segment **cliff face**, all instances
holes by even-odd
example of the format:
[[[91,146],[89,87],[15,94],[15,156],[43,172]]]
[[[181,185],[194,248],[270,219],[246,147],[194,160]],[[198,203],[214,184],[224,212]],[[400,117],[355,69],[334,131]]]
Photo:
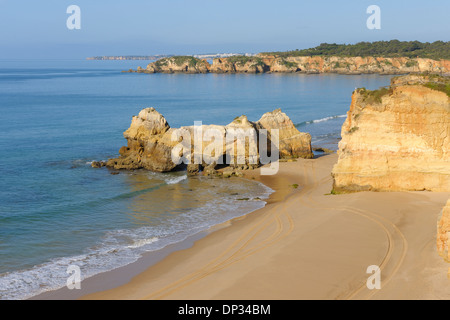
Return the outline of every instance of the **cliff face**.
[[[449,200],[443,210],[442,215],[438,223],[437,230],[437,249],[439,254],[448,262],[450,262],[450,254],[449,250],[450,240],[450,200]],[[449,276],[450,274],[450,268],[449,270]]]
[[[138,68],[137,72],[144,73],[173,73],[177,72],[188,73],[205,73],[209,72],[210,66],[207,61],[188,56],[175,56],[161,59],[149,64],[146,69]]]
[[[202,166],[214,170],[216,164],[221,163],[241,169],[256,168],[260,163],[261,153],[259,141],[261,137],[268,140],[269,152],[274,152],[270,148],[270,142],[274,139],[270,134],[276,133],[273,129],[278,129],[280,158],[295,158],[300,157],[309,158],[313,156],[311,148],[311,138],[309,134],[299,132],[287,115],[279,109],[265,114],[256,122],[249,121],[245,115],[236,118],[229,124],[225,126],[216,125],[188,126],[177,129],[171,128],[164,117],[153,108],[146,108],[141,111],[138,116],[133,116],[130,127],[124,132],[124,136],[127,140],[128,144],[119,150],[120,157],[108,160],[105,166],[116,169],[127,169],[132,170],[141,168],[161,172],[171,171],[178,166],[172,159],[172,153],[184,157],[190,165],[194,165],[198,167],[188,167],[189,171],[196,172]],[[260,134],[262,129],[266,129],[269,134],[264,136]],[[99,163],[96,163],[96,167],[100,167]]]
[[[263,73],[269,71],[268,66],[264,64],[260,58],[240,56],[241,57],[219,58],[213,59],[213,63],[211,67],[210,72],[217,73]]]
[[[408,58],[358,57],[344,57],[310,56],[288,57],[284,59],[273,56],[269,56],[259,55],[269,66],[270,71],[277,71],[280,64],[285,67],[278,72],[291,72],[295,68],[299,71],[309,73],[335,73],[350,74],[369,73],[392,74],[417,73],[427,72],[434,73],[446,73],[450,72],[450,60],[444,60],[437,61],[429,59],[417,58],[412,59]],[[284,71],[286,64],[292,68],[287,68],[288,71]]]
[[[415,190],[450,191],[450,97],[445,93],[431,88],[448,88],[448,78],[437,77],[405,76],[393,80],[390,87],[374,91],[359,89],[354,92],[346,120],[342,128],[342,139],[339,145],[339,162],[333,167],[334,187],[335,192],[345,192],[369,190],[382,191]]]
[[[171,73],[175,72],[192,73],[264,73],[271,72],[290,73],[294,72],[309,73],[370,74],[370,73],[389,74],[422,73],[437,73],[441,74],[450,73],[450,60],[436,60],[421,58],[406,58],[402,57],[394,58],[372,57],[347,57],[325,56],[305,56],[279,57],[272,55],[260,54],[254,57],[240,56],[235,56],[227,58],[214,58],[212,66],[205,60],[201,60],[188,56],[184,56],[165,58],[159,60],[148,65],[146,69],[139,67],[137,71],[130,72],[149,73]]]

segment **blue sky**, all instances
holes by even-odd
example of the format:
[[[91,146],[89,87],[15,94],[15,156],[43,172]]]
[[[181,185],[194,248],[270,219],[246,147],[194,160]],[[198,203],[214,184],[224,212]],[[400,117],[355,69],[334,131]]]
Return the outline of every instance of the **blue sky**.
[[[419,1],[415,0],[397,0],[393,1],[375,0],[310,1],[302,0],[279,0],[275,1],[259,0],[167,0],[163,1],[149,0],[130,0],[126,1],[104,0],[0,0],[0,58],[84,58],[88,56],[107,55],[185,54],[223,52],[254,52],[308,48],[324,42],[339,43],[355,43],[361,41],[389,40],[393,39],[426,41],[431,42],[437,40],[450,41],[450,0]],[[73,4],[81,7],[81,30],[67,30],[66,21],[69,16],[66,12],[67,7]],[[368,30],[365,22],[369,16],[366,12],[367,7],[374,4],[381,8],[381,30]]]

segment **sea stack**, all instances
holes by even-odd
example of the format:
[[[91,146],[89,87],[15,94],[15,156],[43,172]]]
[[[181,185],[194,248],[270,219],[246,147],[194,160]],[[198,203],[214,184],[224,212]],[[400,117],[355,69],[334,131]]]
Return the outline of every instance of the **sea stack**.
[[[350,108],[342,128],[342,139],[339,145],[339,159],[332,172],[335,192],[374,191],[405,191],[409,190],[450,191],[450,78],[433,75],[412,75],[393,78],[390,87],[372,91],[362,88],[354,91]]]
[[[188,170],[190,174],[196,174],[202,167],[208,168],[207,172],[213,172],[215,164],[231,165],[234,169],[243,170],[258,167],[261,163],[261,152],[271,153],[278,151],[280,158],[312,158],[311,137],[308,133],[302,133],[297,130],[289,117],[279,109],[265,114],[256,122],[252,122],[244,115],[237,117],[226,126],[216,125],[186,126],[178,129],[170,127],[165,118],[153,108],[144,108],[137,116],[133,116],[130,127],[124,132],[124,136],[127,140],[127,146],[122,147],[119,151],[119,158],[109,159],[106,166],[111,168],[133,170],[141,168],[159,172],[165,172],[175,170],[178,166],[189,165]],[[274,134],[278,135],[278,150],[271,149]],[[173,153],[184,157],[182,164],[173,162]],[[260,150],[260,139],[267,139],[267,150]],[[185,146],[180,150],[180,145]]]

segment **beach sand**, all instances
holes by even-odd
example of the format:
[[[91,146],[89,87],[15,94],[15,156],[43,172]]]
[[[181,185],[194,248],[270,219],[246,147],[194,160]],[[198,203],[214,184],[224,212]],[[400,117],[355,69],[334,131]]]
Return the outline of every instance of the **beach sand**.
[[[81,299],[450,299],[450,281],[447,277],[448,264],[438,256],[436,249],[436,226],[438,215],[449,198],[450,193],[412,192],[391,192],[387,193],[365,192],[331,196],[332,180],[330,173],[338,155],[333,154],[309,160],[300,159],[294,162],[281,162],[279,172],[273,176],[259,176],[259,170],[248,171],[246,178],[259,180],[276,191],[271,197],[265,207],[242,218],[235,219],[195,242],[191,247],[173,252],[126,283],[113,289],[82,296]],[[366,282],[372,274],[367,273],[367,268],[372,265],[379,266],[381,271],[381,289],[367,289]]]

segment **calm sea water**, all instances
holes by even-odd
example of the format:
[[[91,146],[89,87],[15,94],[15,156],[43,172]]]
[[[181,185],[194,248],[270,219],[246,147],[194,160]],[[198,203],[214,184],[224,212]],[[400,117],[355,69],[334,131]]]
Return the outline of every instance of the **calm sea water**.
[[[145,64],[141,61],[83,61],[71,60],[49,61],[0,61],[0,151],[0,299],[20,299],[66,285],[68,265],[79,265],[83,278],[133,262],[145,251],[156,250],[216,224],[261,208],[272,190],[258,183],[241,179],[228,179],[187,178],[184,172],[164,174],[139,171],[111,175],[107,169],[92,169],[89,162],[117,156],[119,148],[126,143],[122,133],[142,108],[153,106],[165,116],[171,126],[193,125],[194,121],[201,121],[205,124],[229,124],[237,115],[246,114],[250,120],[258,120],[263,113],[279,108],[288,114],[300,130],[312,133],[314,145],[336,149],[341,127],[350,103],[351,94],[355,87],[377,88],[388,84],[390,77],[374,75],[349,76],[337,75],[213,75],[158,74],[149,75],[123,73],[119,71]]]

